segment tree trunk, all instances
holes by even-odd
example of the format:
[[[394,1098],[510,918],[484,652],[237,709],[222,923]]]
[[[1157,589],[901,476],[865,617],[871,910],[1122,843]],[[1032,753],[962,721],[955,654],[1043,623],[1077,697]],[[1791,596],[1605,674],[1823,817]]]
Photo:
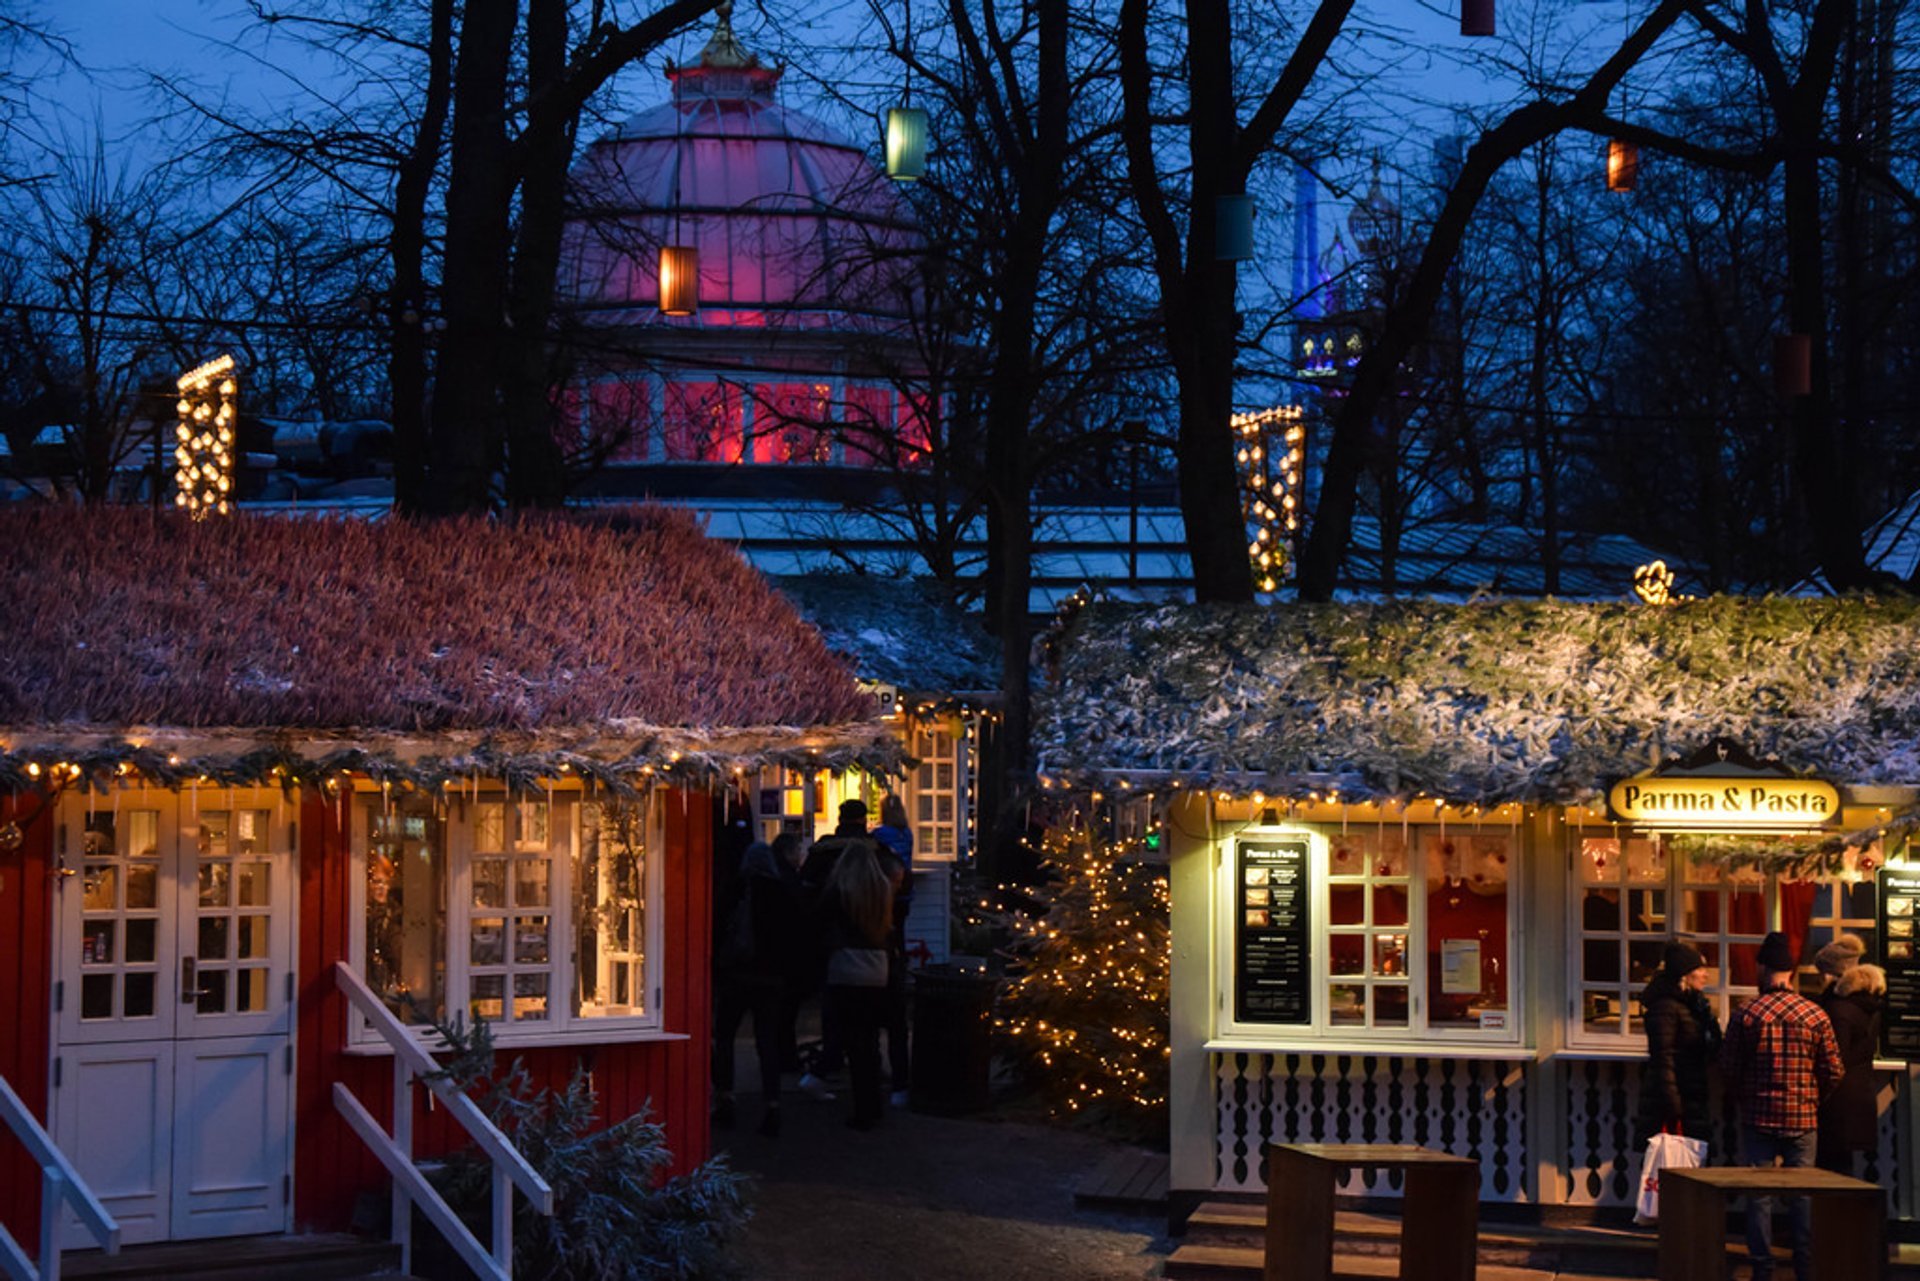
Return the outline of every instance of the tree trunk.
[[[427,412],[428,362],[425,296],[426,206],[441,151],[450,99],[454,0],[433,0],[430,16],[427,81],[418,132],[396,173],[395,208],[389,248],[393,274],[386,307],[390,342],[388,368],[394,438],[395,504],[403,512],[426,510],[429,449]]]
[[[469,0],[464,8],[453,87],[453,119],[443,291],[446,323],[431,416],[432,465],[424,509],[441,514],[483,511],[490,507],[492,477],[501,459],[503,436],[498,377],[504,357],[502,333],[507,301],[511,185],[507,163],[506,93],[518,0]]]

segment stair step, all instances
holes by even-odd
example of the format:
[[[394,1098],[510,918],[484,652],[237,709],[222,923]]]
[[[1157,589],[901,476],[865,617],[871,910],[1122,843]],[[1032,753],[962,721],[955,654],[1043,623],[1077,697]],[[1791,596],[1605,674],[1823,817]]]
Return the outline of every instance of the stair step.
[[[61,1259],[62,1276],[89,1281],[132,1281],[149,1277],[162,1281],[246,1281],[266,1275],[278,1281],[359,1281],[373,1277],[401,1281],[399,1246],[348,1235],[326,1235],[242,1237],[124,1247],[118,1254],[110,1256],[96,1250],[66,1252]]]

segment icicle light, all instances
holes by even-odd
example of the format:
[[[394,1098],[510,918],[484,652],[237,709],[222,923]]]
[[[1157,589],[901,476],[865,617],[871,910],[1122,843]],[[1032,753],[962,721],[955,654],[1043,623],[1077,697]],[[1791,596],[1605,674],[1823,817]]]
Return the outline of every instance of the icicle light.
[[[177,380],[175,503],[199,520],[213,514],[228,515],[232,509],[235,410],[238,390],[234,357],[229,353],[188,371]]]
[[[899,181],[915,181],[924,175],[928,136],[928,119],[926,110],[907,106],[889,108],[887,114],[885,140],[886,169],[889,178]]]
[[[1242,480],[1243,515],[1251,533],[1249,552],[1256,588],[1263,592],[1273,592],[1292,569],[1291,547],[1300,527],[1301,474],[1304,457],[1304,413],[1298,406],[1283,406],[1234,416],[1232,424],[1238,439],[1236,459]]]

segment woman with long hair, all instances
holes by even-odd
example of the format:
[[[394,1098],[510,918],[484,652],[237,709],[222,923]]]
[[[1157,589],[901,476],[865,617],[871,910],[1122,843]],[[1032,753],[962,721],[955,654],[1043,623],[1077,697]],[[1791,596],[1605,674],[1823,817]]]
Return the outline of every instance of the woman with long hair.
[[[824,888],[822,908],[827,962],[826,995],[844,1036],[851,1078],[853,1109],[848,1125],[863,1130],[878,1126],[882,1115],[879,1036],[887,1011],[889,962],[887,943],[892,928],[894,887],[874,841],[849,838],[833,866]]]

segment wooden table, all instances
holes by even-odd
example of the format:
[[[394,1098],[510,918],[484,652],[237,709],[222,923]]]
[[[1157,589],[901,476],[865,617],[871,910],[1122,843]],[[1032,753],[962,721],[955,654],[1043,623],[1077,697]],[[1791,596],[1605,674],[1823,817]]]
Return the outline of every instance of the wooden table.
[[[1475,1273],[1479,1171],[1475,1160],[1410,1145],[1362,1144],[1271,1144],[1266,1147],[1268,1192],[1264,1264],[1264,1281],[1328,1281],[1333,1275],[1335,1185],[1341,1171],[1352,1168],[1399,1168],[1404,1175],[1400,1258],[1403,1281],[1471,1281]]]
[[[1661,1281],[1721,1281],[1726,1273],[1726,1215],[1728,1198],[1746,1195],[1811,1197],[1813,1270],[1816,1281],[1874,1281],[1885,1276],[1887,1261],[1885,1232],[1886,1198],[1880,1186],[1813,1167],[1716,1167],[1660,1171],[1659,1259]]]

